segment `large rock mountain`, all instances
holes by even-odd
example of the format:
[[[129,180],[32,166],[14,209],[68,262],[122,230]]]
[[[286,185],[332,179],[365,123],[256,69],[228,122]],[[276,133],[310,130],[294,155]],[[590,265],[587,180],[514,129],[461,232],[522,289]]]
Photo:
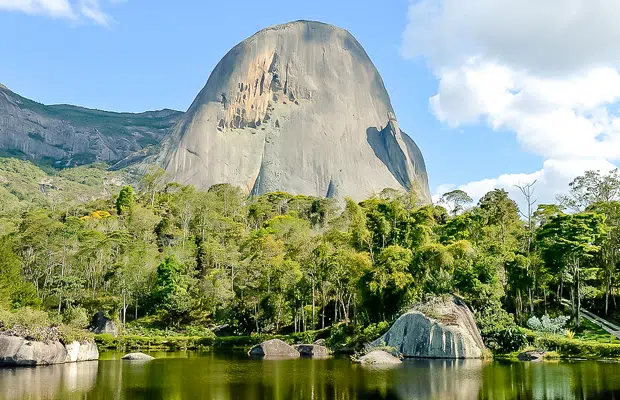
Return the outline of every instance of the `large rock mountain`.
[[[423,157],[413,140],[400,129],[387,92],[378,71],[358,41],[345,30],[319,22],[299,21],[264,29],[237,45],[218,63],[205,86],[168,137],[162,143],[161,152],[153,159],[165,168],[171,180],[204,188],[219,183],[232,183],[256,194],[279,190],[297,194],[334,197],[348,196],[360,200],[385,188],[416,188],[425,199],[429,200],[428,182]]]
[[[147,146],[158,144],[184,113],[172,110],[151,111],[137,114],[108,112],[67,105],[44,105],[25,98],[0,85],[0,150],[2,155],[17,155],[29,158],[53,160],[59,166],[82,164],[98,161],[113,163]]]

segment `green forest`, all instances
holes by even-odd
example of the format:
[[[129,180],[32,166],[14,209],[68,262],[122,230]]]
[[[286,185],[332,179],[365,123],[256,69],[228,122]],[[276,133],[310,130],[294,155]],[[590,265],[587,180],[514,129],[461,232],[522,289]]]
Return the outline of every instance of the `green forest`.
[[[101,310],[131,334],[208,334],[224,324],[233,335],[282,334],[331,329],[330,335],[381,330],[413,304],[434,296],[456,294],[464,298],[473,311],[487,346],[495,352],[510,352],[527,345],[528,320],[533,316],[569,314],[571,309],[559,306],[562,297],[570,302],[574,311],[566,336],[583,331],[582,306],[614,321],[620,320],[617,303],[620,253],[620,173],[590,171],[574,180],[555,204],[536,204],[536,182],[520,186],[522,211],[505,190],[492,190],[474,204],[466,192],[455,190],[445,194],[436,205],[421,204],[415,193],[387,189],[363,201],[325,199],[277,192],[254,197],[228,184],[216,185],[205,191],[174,183],[164,184],[163,170],[151,169],[139,179],[127,172],[112,172],[98,164],[62,170],[44,170],[27,161],[0,158],[0,330],[14,328],[27,319],[41,318],[47,323],[85,329],[94,313]]]

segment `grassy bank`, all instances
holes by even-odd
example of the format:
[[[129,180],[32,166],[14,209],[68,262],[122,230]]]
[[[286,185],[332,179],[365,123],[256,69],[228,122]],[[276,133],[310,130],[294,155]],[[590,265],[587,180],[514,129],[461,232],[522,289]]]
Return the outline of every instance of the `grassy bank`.
[[[162,336],[122,335],[117,337],[107,334],[96,335],[95,340],[101,350],[163,350],[167,351],[188,350],[197,350],[209,348],[247,348],[267,340],[278,338],[290,344],[307,343],[311,343],[319,339],[327,339],[329,336],[329,328],[324,330],[310,331],[286,335],[261,335],[216,337],[215,335],[201,336],[182,335]]]
[[[96,335],[95,339],[100,349],[105,350],[196,350],[208,348],[247,348],[267,340],[277,338],[291,344],[312,343],[320,339],[325,339],[327,346],[336,353],[351,353],[362,348],[367,343],[382,335],[389,328],[390,324],[386,322],[382,322],[364,327],[341,324],[324,329],[290,334],[286,335],[264,334],[245,336],[226,336],[218,337],[209,331],[203,331],[198,334],[166,332],[153,330],[149,331],[143,330],[140,334],[135,331],[116,337],[106,334]]]
[[[620,341],[619,341],[607,333],[603,334],[597,331],[597,327],[592,324],[585,324],[580,333],[571,338],[562,335],[548,334],[543,334],[528,330],[524,330],[529,345],[525,348],[514,352],[502,354],[495,354],[494,357],[498,359],[509,359],[516,360],[519,353],[530,350],[545,351],[545,360],[570,359],[609,359],[620,360]]]

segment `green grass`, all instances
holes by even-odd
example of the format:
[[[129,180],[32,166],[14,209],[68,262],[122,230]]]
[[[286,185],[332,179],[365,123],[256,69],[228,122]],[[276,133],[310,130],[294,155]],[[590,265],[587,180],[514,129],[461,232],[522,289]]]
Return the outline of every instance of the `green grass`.
[[[620,359],[620,341],[615,341],[610,343],[610,337],[608,333],[606,337],[607,341],[601,341],[595,340],[604,338],[600,334],[597,336],[596,326],[581,327],[589,334],[579,339],[576,335],[572,340],[562,335],[546,334],[538,333],[525,328],[524,331],[530,344],[527,348],[514,352],[506,354],[495,354],[495,358],[506,359],[515,359],[520,352],[528,350],[542,350],[548,353],[548,358],[555,359],[559,358],[566,359],[576,358],[591,359]]]
[[[620,343],[616,337],[590,321],[585,319],[582,319],[581,327],[577,331],[575,335],[575,339],[580,339],[586,341],[593,341],[601,343]]]
[[[96,335],[95,340],[101,350],[163,350],[167,351],[184,350],[201,350],[209,347],[226,348],[248,348],[264,341],[276,338],[284,341],[290,344],[311,343],[318,339],[327,338],[330,332],[329,328],[324,330],[309,331],[287,335],[262,335],[240,336],[217,337],[212,334],[204,336],[181,335],[159,336],[145,336],[132,334],[126,335],[121,335],[117,337],[107,334]]]

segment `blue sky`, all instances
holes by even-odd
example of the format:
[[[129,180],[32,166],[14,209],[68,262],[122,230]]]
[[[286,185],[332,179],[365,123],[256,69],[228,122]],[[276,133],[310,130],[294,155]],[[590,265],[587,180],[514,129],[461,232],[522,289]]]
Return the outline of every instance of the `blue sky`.
[[[45,103],[65,103],[116,111],[140,111],[165,108],[186,109],[207,80],[214,66],[231,47],[264,27],[297,19],[318,20],[346,28],[362,43],[384,79],[401,126],[421,147],[427,163],[432,192],[438,193],[453,187],[463,187],[476,197],[495,187],[510,188],[516,183],[538,179],[542,198],[546,201],[584,169],[613,166],[617,155],[593,146],[585,161],[579,150],[553,144],[563,133],[549,133],[546,126],[571,125],[571,114],[584,115],[608,109],[620,91],[590,93],[591,83],[614,78],[616,60],[607,57],[615,48],[604,49],[591,58],[611,70],[609,75],[598,74],[592,65],[581,68],[571,57],[559,57],[568,52],[552,45],[563,38],[551,36],[536,25],[536,17],[556,18],[531,0],[475,0],[465,3],[455,0],[325,1],[238,1],[38,0],[0,0],[0,35],[3,39],[0,82],[23,96]],[[565,104],[566,93],[577,92],[595,97],[582,114],[580,100]],[[568,112],[548,122],[548,115],[530,111],[542,107]],[[548,60],[539,52],[550,50],[535,44],[542,38],[559,56]],[[535,93],[545,100],[544,104],[518,106]],[[557,29],[577,29],[560,13]],[[618,8],[608,1],[603,12],[614,13]],[[608,114],[605,127],[612,126],[616,119]],[[606,129],[592,117],[588,119],[600,130]],[[586,20],[581,23],[586,27],[602,21]],[[565,165],[574,166],[569,172],[557,172]],[[503,44],[495,38],[500,31],[506,40]],[[524,24],[534,30],[523,35]],[[563,0],[549,0],[561,8]],[[469,20],[458,15],[473,15]],[[604,30],[600,36],[614,33]]]

